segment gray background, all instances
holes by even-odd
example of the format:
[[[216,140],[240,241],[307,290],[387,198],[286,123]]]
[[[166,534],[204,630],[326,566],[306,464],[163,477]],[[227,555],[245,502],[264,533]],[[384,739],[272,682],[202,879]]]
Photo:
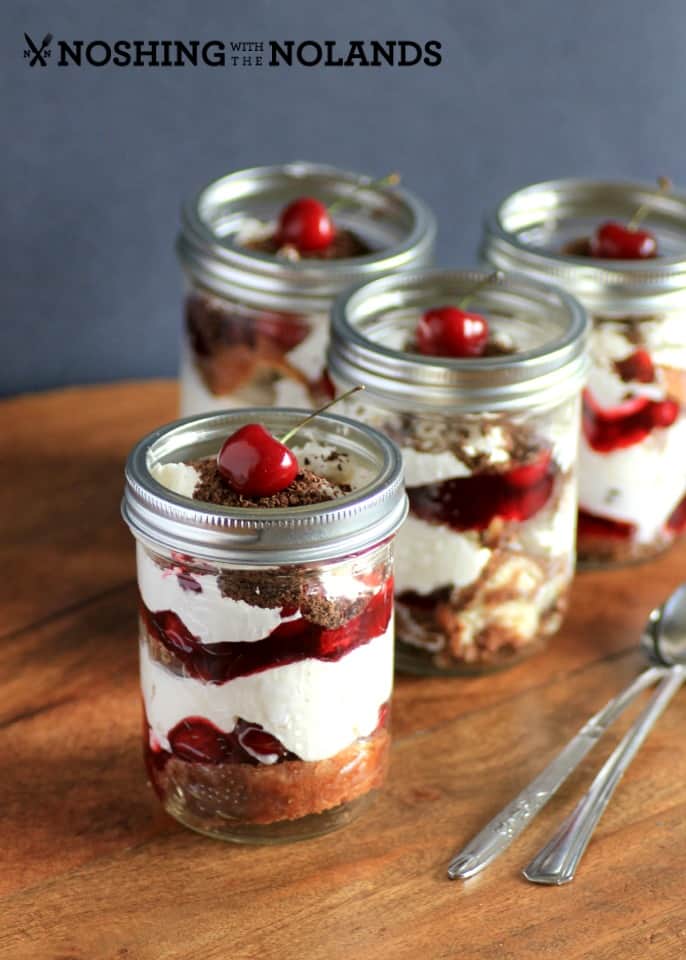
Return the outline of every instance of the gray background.
[[[605,175],[653,180],[659,172],[685,184],[686,4],[679,0],[443,0],[350,0],[335,7],[320,0],[225,0],[95,3],[4,0],[0,86],[3,112],[3,237],[0,345],[0,393],[10,393],[71,383],[168,374],[175,372],[179,322],[179,275],[173,252],[180,200],[210,178],[241,166],[297,159],[324,161],[375,174],[401,169],[405,185],[422,195],[440,217],[439,262],[458,266],[473,263],[483,211],[509,190],[530,181],[565,175]],[[442,41],[444,62],[439,68],[141,68],[29,68],[23,57],[23,30],[38,39],[50,30],[57,39],[281,39],[405,39]]]

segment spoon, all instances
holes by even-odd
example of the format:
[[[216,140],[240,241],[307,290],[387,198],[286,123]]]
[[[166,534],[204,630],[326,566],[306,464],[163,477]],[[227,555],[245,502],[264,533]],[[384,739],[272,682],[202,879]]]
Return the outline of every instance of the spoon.
[[[501,854],[535,817],[575,769],[617,717],[646,689],[669,674],[668,668],[678,663],[686,663],[686,584],[682,584],[664,604],[652,611],[641,639],[641,648],[653,666],[644,671],[625,689],[588,720],[575,736],[539,775],[508,804],[461,850],[449,861],[448,874],[450,879],[466,879],[476,875]]]
[[[647,706],[596,776],[588,791],[572,812],[563,822],[551,840],[544,846],[523,871],[525,878],[534,883],[562,885],[573,880],[579,863],[591,838],[593,832],[624,773],[657,720],[686,678],[686,585],[681,585],[663,605],[652,612],[641,639],[641,648],[649,658],[671,666]]]

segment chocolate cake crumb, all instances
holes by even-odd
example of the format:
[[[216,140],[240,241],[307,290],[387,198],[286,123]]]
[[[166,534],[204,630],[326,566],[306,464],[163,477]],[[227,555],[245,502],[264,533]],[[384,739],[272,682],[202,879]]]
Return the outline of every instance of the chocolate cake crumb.
[[[592,257],[590,239],[587,237],[582,237],[571,241],[564,245],[561,251],[564,254],[569,256],[584,257]]]
[[[187,464],[192,466],[200,475],[193,493],[193,499],[221,506],[251,508],[284,508],[318,504],[339,498],[350,490],[350,486],[332,482],[308,469],[301,470],[291,484],[283,490],[269,496],[257,497],[249,497],[234,491],[220,473],[215,458],[192,460]]]
[[[308,620],[327,629],[336,629],[361,613],[368,600],[368,596],[347,597],[341,596],[326,596],[314,581],[311,570],[284,567],[276,569],[266,577],[264,570],[227,570],[218,575],[217,581],[222,597],[233,600],[241,600],[253,606],[265,609],[283,608],[297,610]]]
[[[319,250],[306,251],[299,254],[299,259],[319,259],[323,260],[344,259],[367,255],[373,252],[372,248],[365,243],[358,235],[349,230],[338,228],[335,233],[333,240],[327,247]],[[283,247],[278,242],[275,234],[266,238],[247,242],[244,247],[258,252],[277,255]]]

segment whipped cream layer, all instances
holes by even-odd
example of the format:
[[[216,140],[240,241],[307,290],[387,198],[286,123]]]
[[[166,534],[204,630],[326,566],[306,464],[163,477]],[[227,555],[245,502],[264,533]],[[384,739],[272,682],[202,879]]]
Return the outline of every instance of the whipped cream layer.
[[[476,581],[490,558],[491,551],[481,545],[478,534],[470,532],[456,532],[447,526],[431,524],[410,514],[397,533],[394,550],[395,560],[395,590],[397,595],[409,590],[424,595],[446,586],[464,587]]]
[[[286,354],[284,358],[288,364],[294,368],[310,383],[318,381],[324,373],[326,353],[329,340],[328,316],[324,314],[315,314],[308,316],[310,331],[303,341]],[[290,406],[310,408],[312,400],[308,384],[284,375],[274,383],[274,405],[279,406]]]
[[[203,717],[228,734],[239,718],[260,725],[304,761],[322,760],[333,756],[361,737],[370,735],[378,725],[380,707],[390,698],[393,679],[393,620],[385,632],[333,662],[310,659],[270,669],[218,685],[175,674],[151,658],[145,641],[141,642],[140,657],[141,688],[148,722],[158,743],[166,750],[170,749],[168,734],[180,721],[188,717]]]
[[[582,509],[601,517],[635,524],[638,542],[649,542],[659,533],[661,528],[686,491],[686,419],[680,418],[671,427],[654,429],[641,442],[614,451],[599,453],[590,448],[582,436],[580,450],[579,504]]]
[[[654,363],[678,369],[686,369],[686,341],[684,334],[686,315],[683,311],[672,311],[649,319],[641,319],[640,326],[642,344],[652,357]],[[591,333],[590,342],[591,360],[598,365],[624,359],[636,349],[636,345],[627,337],[627,325],[619,322],[604,321],[596,324]],[[640,385],[632,383],[632,387]]]
[[[220,592],[215,574],[191,575],[202,589],[198,592],[183,588],[174,567],[161,567],[153,561],[145,547],[137,543],[138,586],[143,602],[152,613],[170,610],[178,615],[190,632],[206,645],[227,642],[255,642],[265,638],[282,623],[300,617],[299,612],[284,618],[281,614],[281,608],[264,608],[253,606],[246,602],[225,597]]]
[[[420,594],[428,594],[448,585],[463,588],[476,582],[491,558],[492,550],[482,544],[480,534],[475,531],[456,531],[444,524],[433,524],[410,514],[396,536],[395,549],[395,575],[396,595],[410,590]],[[574,548],[576,505],[576,487],[573,480],[567,480],[559,501],[555,496],[543,510],[519,526],[519,536],[527,548],[540,555],[572,557]],[[470,475],[471,471],[456,455],[449,451],[428,453],[405,447],[402,451],[407,489]],[[506,449],[502,427],[493,424],[473,430],[465,439],[465,452],[469,456],[483,455],[492,466],[506,462],[511,458]],[[565,430],[559,439],[564,439],[565,460],[577,449],[576,417],[577,409],[575,402],[566,408]]]
[[[518,537],[525,551],[529,552],[534,556],[544,555],[551,558],[568,558],[569,569],[573,568],[575,557],[577,509],[577,478],[575,473],[558,478],[559,496],[554,495],[544,508],[519,527]]]

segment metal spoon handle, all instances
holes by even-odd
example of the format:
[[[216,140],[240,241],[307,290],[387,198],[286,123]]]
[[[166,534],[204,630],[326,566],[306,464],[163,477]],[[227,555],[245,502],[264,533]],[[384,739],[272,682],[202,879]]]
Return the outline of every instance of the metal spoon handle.
[[[589,790],[569,816],[564,821],[555,835],[530,862],[523,872],[526,879],[536,883],[561,885],[574,879],[576,870],[596,826],[608,804],[619,781],[657,720],[686,678],[686,671],[680,667],[673,667],[662,681],[649,703],[596,776]]]
[[[540,774],[508,804],[461,850],[451,860],[448,869],[448,876],[452,879],[466,879],[478,873],[502,853],[533,819],[578,765],[610,725],[639,694],[667,673],[665,668],[653,667],[644,671],[623,691],[607,703],[603,709],[589,719],[574,737]]]

